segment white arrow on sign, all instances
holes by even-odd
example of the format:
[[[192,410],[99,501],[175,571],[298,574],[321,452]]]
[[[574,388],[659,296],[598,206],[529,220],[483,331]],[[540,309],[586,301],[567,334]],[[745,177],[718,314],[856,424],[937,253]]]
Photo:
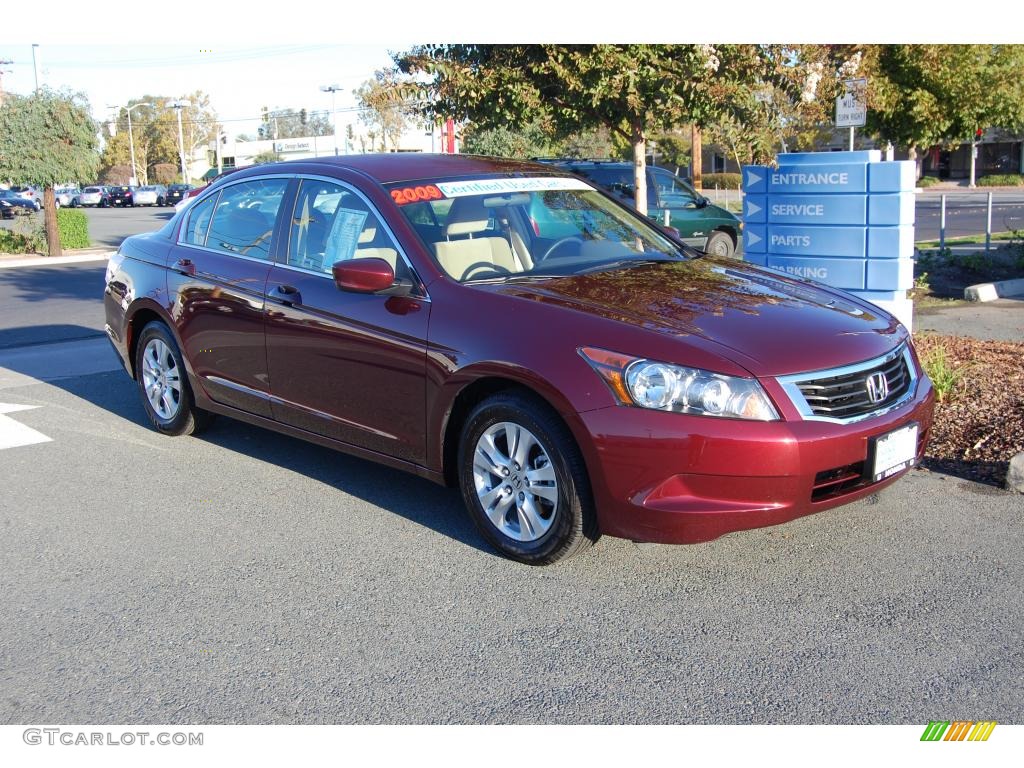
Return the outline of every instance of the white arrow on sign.
[[[763,239],[750,230],[745,233],[747,236],[747,246],[749,247],[755,245]]]
[[[0,450],[52,441],[51,438],[37,431],[10,418],[6,414],[38,408],[40,406],[10,404],[0,403]]]
[[[747,168],[747,182],[746,186],[748,190],[764,180],[764,176],[760,175],[752,168]]]
[[[747,201],[748,207],[747,211],[747,215],[750,216],[754,215],[763,209],[748,199]]]

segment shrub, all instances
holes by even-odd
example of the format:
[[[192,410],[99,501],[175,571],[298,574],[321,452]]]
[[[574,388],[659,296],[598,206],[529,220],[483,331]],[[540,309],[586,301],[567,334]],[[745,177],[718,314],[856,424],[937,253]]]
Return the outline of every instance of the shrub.
[[[1000,186],[1024,186],[1024,175],[1014,174],[995,174],[984,176],[977,180],[976,184],[983,187]]]
[[[711,173],[702,175],[702,186],[704,190],[716,189],[724,189],[737,190],[741,188],[742,179],[742,175],[737,173]]]
[[[46,244],[45,231],[35,215],[30,217],[21,217],[15,221],[12,229],[0,229],[0,253],[25,254],[46,252]]]
[[[932,176],[922,176],[917,182],[917,186],[921,188],[927,188],[940,183],[940,179],[936,177]]]
[[[65,208],[57,209],[58,229],[62,248],[75,249],[86,248],[91,245],[88,233],[87,217],[83,211]]]

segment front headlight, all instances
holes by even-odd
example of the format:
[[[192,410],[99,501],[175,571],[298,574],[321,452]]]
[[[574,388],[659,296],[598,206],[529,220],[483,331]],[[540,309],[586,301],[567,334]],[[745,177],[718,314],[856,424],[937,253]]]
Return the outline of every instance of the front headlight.
[[[622,404],[652,409],[698,415],[765,421],[779,420],[778,415],[761,386],[755,379],[728,376],[699,369],[628,356],[600,349],[585,347],[578,351],[602,378]]]

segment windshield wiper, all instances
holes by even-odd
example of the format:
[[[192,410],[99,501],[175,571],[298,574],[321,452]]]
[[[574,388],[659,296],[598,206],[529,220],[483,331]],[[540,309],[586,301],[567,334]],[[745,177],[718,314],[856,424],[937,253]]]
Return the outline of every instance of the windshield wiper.
[[[628,258],[602,263],[580,271],[575,274],[587,274],[623,268],[625,267],[646,266],[674,261],[678,259],[666,258],[656,259],[650,258],[644,259]]]

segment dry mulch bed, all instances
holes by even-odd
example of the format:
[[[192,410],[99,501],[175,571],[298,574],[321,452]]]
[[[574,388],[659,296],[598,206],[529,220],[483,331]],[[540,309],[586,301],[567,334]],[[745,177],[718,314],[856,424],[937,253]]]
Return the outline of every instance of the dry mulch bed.
[[[1024,449],[1024,343],[976,340],[971,338],[925,333],[915,335],[914,344],[923,363],[936,348],[942,347],[949,365],[960,375],[944,401],[937,403],[934,423],[924,462],[927,468],[1004,488],[1009,459]]]

